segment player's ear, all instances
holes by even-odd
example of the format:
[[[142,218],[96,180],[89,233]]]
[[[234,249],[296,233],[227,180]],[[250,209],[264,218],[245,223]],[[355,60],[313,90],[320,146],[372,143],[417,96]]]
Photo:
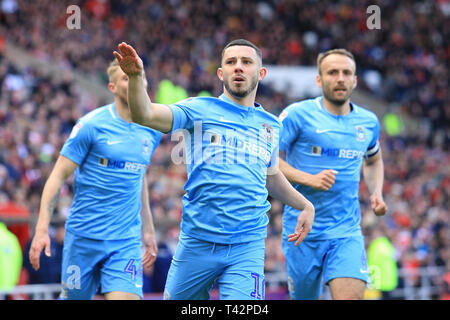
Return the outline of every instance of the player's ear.
[[[319,73],[316,77],[316,83],[319,88],[322,88],[321,77],[321,76]]]
[[[109,82],[108,85],[108,89],[113,93],[115,93],[115,84],[111,82]]]
[[[222,68],[218,68],[217,71],[217,75],[220,80],[223,81],[223,73]]]
[[[259,71],[259,80],[263,80],[267,74],[267,68],[263,67],[261,67]]]
[[[353,85],[353,89],[354,89],[358,86],[357,85],[358,80],[356,74],[354,77]]]

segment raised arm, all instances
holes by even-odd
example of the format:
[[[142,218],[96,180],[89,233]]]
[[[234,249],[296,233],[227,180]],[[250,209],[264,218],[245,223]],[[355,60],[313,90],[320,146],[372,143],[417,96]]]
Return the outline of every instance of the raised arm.
[[[282,172],[275,167],[272,171],[270,175],[267,175],[266,186],[270,196],[281,201],[281,202],[301,211],[297,219],[297,225],[293,234],[288,235],[288,241],[295,241],[296,246],[302,241],[311,230],[315,214],[314,205],[309,201],[291,185]]]
[[[56,205],[61,187],[67,178],[74,172],[78,165],[70,159],[60,155],[56,162],[54,167],[50,175],[45,184],[41,198],[41,202],[38,220],[34,237],[30,248],[29,255],[30,261],[34,269],[38,270],[40,266],[40,255],[43,249],[45,249],[45,254],[50,257],[50,239],[48,234],[48,230],[52,214]]]
[[[139,57],[133,47],[123,42],[118,45],[119,52],[114,51],[113,54],[117,59],[122,70],[129,77],[128,88],[128,105],[129,105],[133,122],[143,125],[162,132],[167,133],[171,131],[173,124],[173,115],[171,110],[167,105],[152,103],[145,88],[144,81],[144,72],[142,60]]]

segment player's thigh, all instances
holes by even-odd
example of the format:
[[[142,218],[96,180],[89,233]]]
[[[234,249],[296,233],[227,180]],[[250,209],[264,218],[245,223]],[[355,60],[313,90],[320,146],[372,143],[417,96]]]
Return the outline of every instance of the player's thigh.
[[[334,239],[326,255],[324,271],[324,276],[326,283],[330,285],[330,289],[334,297],[349,299],[361,298],[364,293],[366,283],[370,283],[370,279],[363,236],[354,236],[340,239]],[[334,281],[334,279],[344,279]]]
[[[287,238],[283,238],[283,252],[285,256],[285,261],[289,294],[292,299],[297,300],[316,300],[321,296],[323,284],[322,274],[323,266],[323,258],[328,242],[329,241],[311,241],[305,240],[296,247],[292,242],[287,242]]]
[[[220,266],[212,253],[214,244],[209,242],[199,240],[183,236],[180,236],[179,242],[168,272],[164,293],[164,300],[202,300],[209,299],[209,291],[213,285],[216,278],[222,271]]]
[[[232,244],[227,255],[227,266],[223,273],[218,279],[220,298],[222,300],[263,300],[265,297],[264,260],[265,256],[265,241],[263,239],[240,244]]]
[[[78,300],[90,300],[98,290],[100,278],[99,264],[104,254],[101,241],[80,237],[66,230],[63,252],[61,275],[62,291],[59,299]]]
[[[126,240],[115,240],[105,241],[105,247],[108,254],[108,258],[103,263],[101,270],[101,290],[103,294],[115,292],[113,295],[108,295],[111,297],[121,293],[122,293],[123,299],[127,299],[128,294],[135,295],[141,298],[143,297],[143,274],[142,257],[141,242],[137,239],[130,239]]]

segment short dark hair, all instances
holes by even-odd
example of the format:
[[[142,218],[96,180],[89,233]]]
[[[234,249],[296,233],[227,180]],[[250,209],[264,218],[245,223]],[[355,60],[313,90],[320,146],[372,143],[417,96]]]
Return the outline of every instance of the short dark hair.
[[[328,56],[332,54],[338,54],[346,56],[353,60],[355,64],[355,70],[356,68],[356,62],[353,54],[349,51],[345,49],[341,48],[336,48],[338,49],[332,49],[325,52],[320,53],[317,58],[317,66],[319,70],[319,74],[321,74],[321,64],[324,59]]]
[[[261,51],[256,45],[249,41],[244,39],[237,39],[228,43],[223,49],[221,53],[221,61],[222,61],[224,54],[225,50],[233,46],[247,46],[253,48],[256,52],[259,59],[262,65],[262,53]]]

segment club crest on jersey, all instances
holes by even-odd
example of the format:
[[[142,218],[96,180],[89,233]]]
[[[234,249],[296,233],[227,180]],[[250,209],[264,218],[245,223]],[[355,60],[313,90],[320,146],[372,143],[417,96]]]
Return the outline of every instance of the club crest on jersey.
[[[356,140],[362,142],[364,142],[366,139],[365,127],[361,126],[355,126],[356,132]]]
[[[262,124],[263,130],[263,134],[267,142],[273,143],[273,128],[269,124],[265,123]]]

